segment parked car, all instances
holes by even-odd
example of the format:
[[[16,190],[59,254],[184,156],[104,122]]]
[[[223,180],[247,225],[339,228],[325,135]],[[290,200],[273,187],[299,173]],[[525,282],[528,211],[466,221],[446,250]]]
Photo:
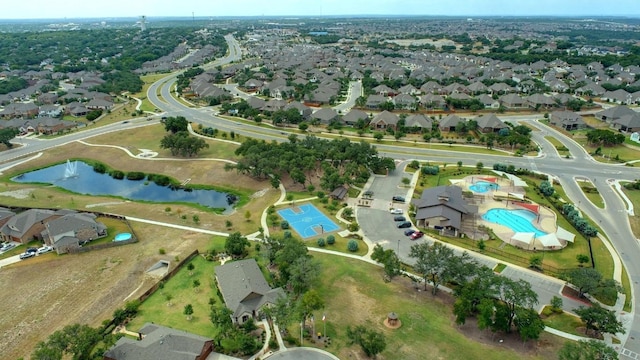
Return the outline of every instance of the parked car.
[[[394,221],[399,221],[403,222],[407,220],[406,219],[404,216],[395,216],[394,219]]]
[[[403,221],[405,222],[399,222],[397,225],[398,228],[408,228],[412,226],[411,222],[407,221]]]
[[[39,248],[34,247],[31,247],[27,248],[25,252],[30,253],[37,253],[38,249]]]
[[[390,208],[390,213],[396,215],[402,215],[403,213],[402,209],[392,208],[391,210]]]
[[[410,236],[417,231],[413,229],[408,229],[404,231],[404,235],[406,236]]]
[[[13,243],[6,243],[0,247],[0,251],[5,252],[15,247],[16,245]]]
[[[404,197],[400,196],[393,196],[392,199],[395,202],[399,202],[404,203],[406,201]]]
[[[19,258],[22,260],[32,257],[33,257],[37,254],[34,252],[25,252],[21,254],[20,254]]]
[[[416,231],[410,236],[411,240],[415,240],[420,238],[424,236],[424,235],[425,234],[420,231]]]
[[[374,194],[373,191],[368,190],[363,193],[363,197],[367,197],[369,198],[373,197]]]
[[[37,250],[37,254],[42,254],[53,251],[53,247],[45,245],[46,246],[43,246],[38,249]]]

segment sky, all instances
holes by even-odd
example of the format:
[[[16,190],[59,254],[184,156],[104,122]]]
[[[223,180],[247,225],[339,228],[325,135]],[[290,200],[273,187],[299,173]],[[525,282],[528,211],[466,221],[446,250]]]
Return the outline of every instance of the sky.
[[[28,1],[12,1],[10,6],[4,6],[0,12],[0,19],[33,19],[135,17],[146,14],[147,18],[171,16],[183,17],[236,16],[286,16],[355,15],[437,15],[474,17],[473,16],[616,16],[640,17],[640,0],[442,0],[244,0],[192,0],[188,1],[166,0],[118,0],[98,1],[76,0],[55,1],[49,0],[30,0]]]

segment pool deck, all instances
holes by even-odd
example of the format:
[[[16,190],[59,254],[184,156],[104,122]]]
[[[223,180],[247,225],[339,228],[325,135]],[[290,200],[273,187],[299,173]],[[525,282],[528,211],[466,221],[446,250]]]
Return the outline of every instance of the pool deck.
[[[522,247],[522,243],[511,240],[515,232],[509,227],[490,222],[483,220],[481,216],[489,210],[494,208],[513,209],[525,209],[516,204],[519,200],[508,194],[525,194],[525,190],[521,187],[513,186],[509,179],[502,178],[495,176],[497,184],[501,187],[497,190],[490,190],[484,193],[473,193],[476,200],[474,205],[478,206],[478,214],[477,225],[483,225],[493,229],[494,233],[504,242],[515,246]],[[555,212],[540,205],[539,210],[539,220],[533,223],[539,229],[547,233],[554,233],[557,231],[556,218]],[[463,188],[463,190],[469,190],[469,186],[477,181],[481,181],[488,176],[468,176],[453,183]],[[497,201],[493,198],[511,198],[508,200]]]

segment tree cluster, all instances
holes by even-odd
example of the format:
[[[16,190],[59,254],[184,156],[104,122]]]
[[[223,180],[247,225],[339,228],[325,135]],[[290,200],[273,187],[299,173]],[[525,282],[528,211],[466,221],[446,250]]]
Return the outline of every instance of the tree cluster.
[[[179,132],[169,134],[162,138],[160,144],[161,148],[170,150],[173,156],[177,155],[191,157],[197,155],[202,149],[210,147],[203,139],[189,135],[189,133],[185,131],[181,131]]]
[[[597,228],[591,224],[588,220],[584,219],[580,214],[577,209],[575,209],[573,205],[569,204],[564,204],[562,207],[562,212],[569,222],[581,233],[588,238],[597,236],[598,232]]]
[[[393,250],[389,249],[385,250],[377,243],[374,247],[373,252],[371,256],[372,259],[384,265],[384,269],[386,277],[390,280],[396,276],[402,274],[402,265],[397,255]]]
[[[582,297],[587,293],[593,296],[600,296],[604,298],[613,299],[617,298],[617,293],[621,291],[621,286],[614,279],[604,279],[600,273],[596,269],[592,268],[583,267],[571,270],[564,275],[565,278],[578,289],[580,298]]]
[[[226,170],[234,169],[240,173],[260,179],[270,178],[274,187],[279,186],[279,179],[286,174],[295,182],[304,186],[313,184],[312,179],[318,174],[322,174],[320,181],[321,188],[330,191],[341,185],[365,181],[369,176],[371,172],[394,169],[395,165],[391,159],[377,157],[377,151],[367,142],[353,143],[346,139],[325,140],[312,136],[308,136],[299,141],[296,136],[291,136],[288,143],[267,142],[248,138],[234,153],[242,158],[235,164],[224,165]]]
[[[358,344],[368,357],[374,358],[386,348],[386,341],[383,333],[373,330],[363,325],[359,325],[354,328],[347,326],[347,335],[350,344]]]
[[[595,145],[611,146],[623,143],[625,139],[624,135],[619,133],[615,133],[609,130],[605,129],[594,129],[587,132],[587,139],[590,144]]]

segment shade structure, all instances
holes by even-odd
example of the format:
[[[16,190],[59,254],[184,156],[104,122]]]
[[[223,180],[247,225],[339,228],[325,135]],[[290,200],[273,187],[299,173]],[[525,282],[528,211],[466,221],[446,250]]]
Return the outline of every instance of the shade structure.
[[[535,233],[531,232],[517,232],[510,238],[514,241],[517,241],[527,245],[529,245],[534,241],[535,237]]]
[[[558,239],[573,243],[576,235],[563,228],[559,226],[557,230],[556,235]]]
[[[545,247],[561,247],[562,245],[558,239],[555,233],[551,233],[535,238]]]

